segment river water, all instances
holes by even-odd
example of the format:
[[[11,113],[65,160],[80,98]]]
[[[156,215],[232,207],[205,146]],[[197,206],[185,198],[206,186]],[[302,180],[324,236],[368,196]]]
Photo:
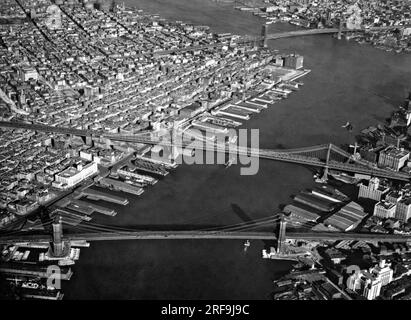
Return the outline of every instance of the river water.
[[[260,147],[267,148],[308,146],[330,142],[341,144],[353,138],[340,126],[349,120],[354,126],[353,136],[364,127],[384,120],[404,98],[411,85],[411,55],[399,55],[343,40],[338,41],[328,34],[270,41],[269,46],[282,52],[296,52],[304,55],[304,65],[313,71],[301,80],[306,84],[288,99],[251,118],[243,127],[260,129]],[[94,242],[89,249],[83,249],[80,261],[75,265],[73,278],[63,286],[66,299],[268,299],[272,286],[272,281],[288,271],[292,263],[282,261],[267,261],[260,258],[264,243],[253,240],[247,253],[243,253],[243,242],[231,240],[188,240],[158,241],[141,241]],[[304,166],[261,160],[258,175],[241,177],[239,165],[226,169],[220,165],[182,165],[138,198],[129,197],[130,203],[127,207],[114,206],[118,213],[116,217],[96,217],[95,222],[125,226],[151,226],[159,228],[197,228],[210,225],[226,225],[266,217],[278,211],[280,205],[290,202],[290,197],[302,189],[313,187],[312,173]],[[213,2],[209,0],[127,0],[125,5],[134,5],[150,13],[157,13],[166,18],[210,26],[214,32],[231,32],[237,34],[259,34],[263,20],[250,14],[234,10],[232,5]],[[270,25],[272,31],[295,29],[287,24]]]

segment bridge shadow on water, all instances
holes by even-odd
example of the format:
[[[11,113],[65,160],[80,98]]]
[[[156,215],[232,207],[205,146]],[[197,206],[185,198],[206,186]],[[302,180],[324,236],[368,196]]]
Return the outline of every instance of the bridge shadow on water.
[[[231,207],[233,211],[242,221],[246,223],[250,223],[250,224],[254,222],[254,218],[253,220],[239,205],[232,203],[231,202]],[[266,249],[268,249],[271,247],[276,247],[276,242],[274,241],[266,240],[262,240]],[[273,222],[273,228],[269,231],[272,231],[273,233],[275,226]],[[258,229],[254,230],[252,231],[258,231]]]

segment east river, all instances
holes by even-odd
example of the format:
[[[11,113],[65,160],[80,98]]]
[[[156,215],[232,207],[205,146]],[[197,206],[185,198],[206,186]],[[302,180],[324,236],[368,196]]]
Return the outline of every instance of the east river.
[[[283,147],[287,148],[308,146],[330,142],[337,144],[345,143],[363,128],[383,121],[404,98],[411,86],[411,55],[390,53],[352,41],[338,40],[329,35],[321,35],[270,41],[269,46],[282,52],[296,52],[304,55],[304,66],[313,72],[301,79],[305,85],[286,100],[251,118],[243,127],[260,129],[260,147],[269,148]],[[74,276],[63,287],[66,299],[268,299],[272,288],[272,281],[288,271],[291,266],[291,262],[262,260],[261,252],[265,243],[253,240],[247,253],[243,253],[243,242],[231,240],[183,240],[155,241],[129,241],[95,242],[87,249],[82,249],[80,260],[74,267]],[[238,165],[226,169],[221,165],[182,165],[138,198],[128,197],[131,203],[125,207],[116,206],[117,217],[96,217],[95,222],[125,226],[146,226],[165,229],[188,229],[211,225],[226,225],[266,217],[278,211],[280,205],[290,202],[290,197],[300,190],[315,186],[311,172],[305,166],[261,160],[258,175],[241,177]],[[134,5],[150,13],[157,13],[166,18],[210,26],[214,32],[230,32],[236,34],[259,34],[264,19],[234,9],[232,4],[223,4],[205,0],[125,0],[126,5]],[[291,30],[295,28],[287,24],[271,24],[269,31]],[[340,126],[349,120],[355,128],[351,135]]]

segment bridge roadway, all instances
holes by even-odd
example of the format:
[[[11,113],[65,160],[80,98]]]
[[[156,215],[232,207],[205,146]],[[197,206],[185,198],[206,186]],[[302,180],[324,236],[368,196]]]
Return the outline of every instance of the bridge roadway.
[[[233,232],[211,231],[132,231],[122,232],[99,232],[64,234],[63,240],[79,241],[80,240],[94,241],[125,240],[173,240],[196,239],[209,239],[256,240],[276,240],[277,238],[274,233],[266,232]],[[49,242],[52,240],[50,235],[40,235],[20,234],[22,235],[4,236],[0,236],[0,243],[38,242]]]
[[[80,136],[97,136],[99,135],[98,131],[94,130],[84,130],[72,128],[55,126],[39,124],[28,123],[19,121],[19,122],[0,121],[0,127],[2,128],[23,129],[42,132],[51,132],[63,134],[70,134]]]
[[[197,231],[138,231],[116,232],[104,232],[65,234],[62,240],[69,241],[77,241],[81,240],[90,241],[134,240],[196,240],[215,239],[238,240],[270,240],[274,241],[278,239],[275,234],[270,232],[235,232],[213,231]],[[370,233],[362,233],[320,232],[288,232],[285,236],[286,239],[321,241],[354,240],[388,242],[404,242],[411,241],[411,235],[382,234]],[[37,235],[21,234],[23,235],[3,236],[0,237],[0,243],[6,244],[17,243],[46,243],[52,240],[50,235]]]
[[[371,165],[372,163],[357,161],[357,164],[344,163],[330,160],[327,165],[325,161],[315,158],[300,154],[321,148],[327,149],[329,145],[324,145],[304,148],[300,149],[292,149],[276,150],[239,147],[231,145],[227,148],[226,145],[206,143],[199,141],[196,143],[171,142],[166,140],[156,141],[151,138],[136,136],[104,135],[105,137],[116,141],[123,141],[150,144],[159,144],[163,146],[182,148],[190,148],[200,150],[234,154],[286,162],[313,166],[318,167],[326,167],[332,169],[356,173],[359,173],[397,180],[410,181],[410,175],[404,173],[381,169]],[[332,145],[333,148],[337,149],[337,147]]]
[[[305,29],[292,31],[280,32],[275,33],[267,34],[267,40],[272,40],[284,38],[294,37],[315,35],[320,34],[333,34],[339,32],[339,28],[323,28],[321,29]],[[227,45],[227,43],[213,43],[211,44],[195,46],[188,46],[183,48],[179,48],[168,50],[163,50],[157,51],[152,54],[159,56],[174,53],[195,50],[201,50],[211,48],[215,48],[222,47]],[[340,32],[356,32],[377,31],[388,30],[393,29],[411,27],[407,25],[405,26],[388,26],[354,29],[343,28]],[[243,44],[261,41],[264,40],[264,36],[245,36],[236,41],[237,44]]]
[[[366,174],[380,177],[405,181],[409,181],[410,177],[408,174],[381,169],[363,161],[357,161],[357,164],[344,163],[331,160],[328,164],[320,159],[303,155],[301,153],[327,149],[329,145],[324,145],[295,149],[274,150],[268,149],[261,149],[238,147],[234,145],[229,145],[228,150],[226,145],[206,143],[199,140],[195,142],[180,142],[176,141],[172,142],[164,139],[154,139],[146,134],[127,135],[115,134],[108,134],[94,130],[84,130],[38,124],[33,124],[21,122],[12,122],[0,121],[0,127],[13,128],[17,128],[47,132],[54,132],[64,134],[70,134],[82,136],[104,137],[116,141],[122,141],[126,142],[159,145],[171,147],[184,148],[190,147],[194,150],[200,150],[227,153],[261,158],[266,159],[306,165],[317,167],[326,167],[332,169],[350,172]],[[350,156],[342,150],[335,146],[331,145],[335,149],[340,149],[338,152],[348,158]]]

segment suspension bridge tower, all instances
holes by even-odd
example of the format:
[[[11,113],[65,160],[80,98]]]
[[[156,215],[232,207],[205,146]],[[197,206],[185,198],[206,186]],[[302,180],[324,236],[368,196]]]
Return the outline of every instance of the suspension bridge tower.
[[[266,24],[262,25],[261,36],[262,38],[261,43],[261,47],[263,48],[267,48],[267,42],[268,38],[267,40],[268,30],[268,26],[269,25]]]
[[[331,152],[332,145],[331,143],[328,145],[326,157],[326,161],[322,178],[321,179],[323,183],[327,182],[328,178],[329,164]]]
[[[277,247],[277,254],[285,254],[285,249],[286,231],[286,225],[287,223],[285,219],[284,214],[281,218],[278,232]]]
[[[61,217],[57,217],[52,224],[52,232],[53,230],[52,238],[52,242],[50,248],[48,252],[48,256],[53,259],[59,259],[67,257],[70,251],[70,244],[63,241],[63,228],[62,224]]]
[[[343,19],[341,18],[340,17],[338,29],[337,39],[340,40],[342,39],[342,35],[343,23]]]

